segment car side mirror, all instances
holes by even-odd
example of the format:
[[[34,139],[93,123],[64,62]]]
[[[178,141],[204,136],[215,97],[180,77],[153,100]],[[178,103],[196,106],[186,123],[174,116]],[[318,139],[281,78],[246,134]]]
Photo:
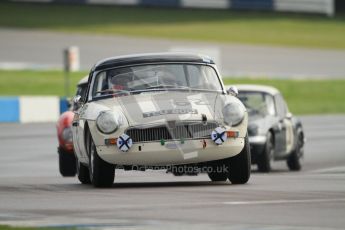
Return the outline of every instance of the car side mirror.
[[[74,97],[73,100],[73,109],[71,110],[75,111],[79,109],[82,105],[83,104],[81,95],[78,95]]]
[[[73,99],[73,103],[76,104],[80,104],[81,100],[81,95],[76,95]]]
[[[292,119],[293,116],[292,113],[288,112],[286,115],[287,120],[288,119]]]
[[[231,87],[227,89],[227,93],[230,95],[237,97],[238,95],[238,90],[236,86],[231,86]]]

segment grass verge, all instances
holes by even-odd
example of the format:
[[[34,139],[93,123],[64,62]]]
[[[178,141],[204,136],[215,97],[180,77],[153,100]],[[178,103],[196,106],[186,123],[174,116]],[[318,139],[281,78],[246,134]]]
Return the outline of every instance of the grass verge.
[[[269,79],[227,78],[224,84],[258,84],[274,86],[280,90],[284,96],[290,108],[291,112],[298,114],[318,114],[341,113],[345,113],[345,105],[344,101],[345,91],[345,80],[293,80]],[[64,96],[64,75],[62,71],[10,71],[0,70],[0,96],[31,95],[53,95]],[[71,78],[70,92],[75,92],[75,86],[80,79],[88,73],[85,72],[78,72],[70,74]]]
[[[29,71],[25,70],[21,71],[12,71],[0,70],[0,95],[5,95],[9,96],[18,95],[54,95],[63,96],[65,92],[64,77],[64,71]],[[76,89],[76,85],[82,77],[87,75],[87,72],[75,72],[70,74],[70,92],[74,94]]]
[[[61,228],[45,227],[47,228],[41,227],[24,227],[14,226],[0,225],[0,230],[38,230],[36,229],[43,230],[55,230],[59,229],[68,230],[74,230],[77,228],[67,227]]]
[[[297,114],[322,114],[345,113],[345,105],[344,101],[345,91],[345,80],[285,80],[279,79],[275,80],[271,79],[226,79],[225,84],[257,84],[273,86],[280,90],[288,105],[291,112]]]
[[[0,2],[0,26],[7,27],[37,29],[44,29],[56,31],[79,32],[94,34],[115,34],[135,36],[193,40],[217,42],[229,42],[255,44],[292,46],[303,47],[324,48],[345,49],[345,15],[338,15],[334,18],[318,15],[287,14],[267,12],[255,12],[219,10],[208,10],[176,9],[104,6],[92,6],[13,3]]]

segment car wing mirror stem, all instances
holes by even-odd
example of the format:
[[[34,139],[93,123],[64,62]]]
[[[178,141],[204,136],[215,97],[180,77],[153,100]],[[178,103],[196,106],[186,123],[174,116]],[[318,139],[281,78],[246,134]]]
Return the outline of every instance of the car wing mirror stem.
[[[236,86],[232,86],[228,88],[227,91],[228,94],[236,97],[238,96],[238,90]]]
[[[292,115],[293,117],[292,113],[288,112],[286,115],[287,120],[288,119],[292,119]]]
[[[78,103],[80,103],[81,97],[80,95],[76,95],[73,99],[73,102],[77,104]]]
[[[82,103],[81,96],[82,95],[77,95],[73,98],[74,110],[80,107]]]

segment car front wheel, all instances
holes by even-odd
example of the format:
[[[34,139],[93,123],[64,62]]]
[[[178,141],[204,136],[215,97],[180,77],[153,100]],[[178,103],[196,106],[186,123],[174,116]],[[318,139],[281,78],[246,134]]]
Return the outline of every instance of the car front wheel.
[[[273,159],[274,151],[274,141],[273,136],[271,132],[268,132],[267,135],[267,140],[263,151],[258,157],[258,163],[257,161],[258,171],[261,172],[270,172],[271,170],[271,160]]]
[[[67,152],[63,150],[63,149],[59,147],[58,149],[59,159],[59,168],[60,174],[64,177],[72,177],[76,175],[76,159],[74,155],[74,153]]]
[[[225,160],[220,160],[212,162],[208,167],[208,172],[207,170],[208,176],[213,182],[225,181],[228,179],[229,169],[229,159],[223,159]]]
[[[76,162],[77,168],[77,174],[79,181],[83,184],[90,184],[91,182],[89,174],[89,170],[87,166],[86,166],[80,162],[79,162],[77,158],[77,164]]]
[[[287,164],[289,169],[292,171],[297,171],[301,170],[302,166],[301,167],[300,159],[303,155],[303,147],[304,137],[301,129],[300,129],[296,132],[298,133],[297,140],[296,148],[290,155],[287,160]]]
[[[247,183],[250,177],[251,167],[251,158],[250,147],[247,135],[244,139],[245,143],[244,147],[241,152],[237,155],[233,157],[229,158],[229,173],[228,177],[231,183],[234,184],[243,184]]]
[[[95,187],[110,187],[113,185],[115,174],[115,166],[106,162],[100,158],[97,152],[96,147],[92,139],[91,135],[88,135],[89,140],[88,142],[89,148],[88,146],[89,156],[89,171],[91,182]]]

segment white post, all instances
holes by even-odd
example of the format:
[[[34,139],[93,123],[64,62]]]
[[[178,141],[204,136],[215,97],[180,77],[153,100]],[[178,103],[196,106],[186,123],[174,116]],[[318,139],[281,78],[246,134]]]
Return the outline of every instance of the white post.
[[[75,72],[80,70],[79,50],[80,49],[76,46],[72,46],[67,48],[64,50],[64,61],[65,83],[65,96],[68,97],[70,96],[69,87],[70,89],[70,78],[69,73],[71,72]]]
[[[79,47],[75,46],[70,46],[72,47],[68,47],[65,51],[64,59],[65,66],[65,70],[72,72],[79,71],[80,69],[80,62]]]
[[[327,7],[326,12],[327,16],[332,17],[334,17],[335,13],[335,0],[326,0]]]

